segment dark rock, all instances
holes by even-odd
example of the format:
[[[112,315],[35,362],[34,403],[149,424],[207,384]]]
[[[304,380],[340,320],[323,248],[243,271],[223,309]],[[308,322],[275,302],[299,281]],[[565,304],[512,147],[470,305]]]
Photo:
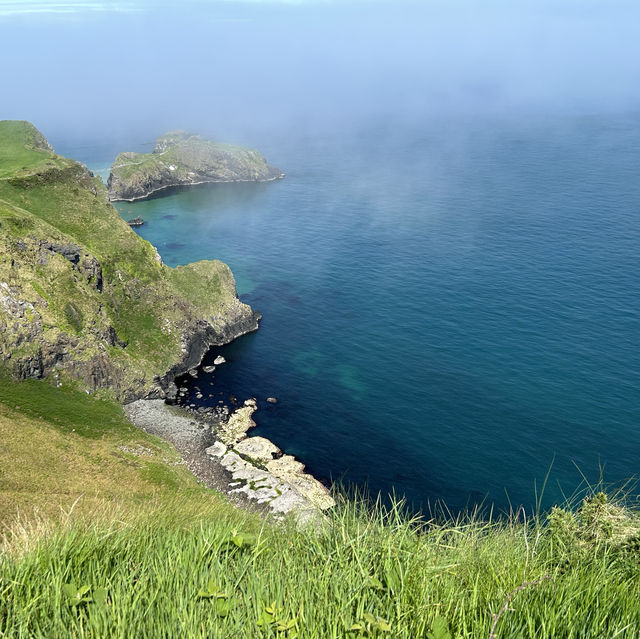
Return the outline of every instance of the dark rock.
[[[132,219],[127,222],[130,226],[134,227],[138,227],[143,225],[144,224],[144,220],[139,216],[137,217]]]
[[[87,253],[79,246],[72,244],[59,244],[45,241],[41,241],[40,245],[42,249],[47,250],[60,255],[66,259],[80,272],[84,275],[87,279],[98,291],[102,292],[103,286],[103,277],[101,265],[97,259]]]
[[[165,390],[165,394],[166,400],[170,403],[174,403],[177,397],[177,392],[178,390],[176,385],[174,382],[170,382]]]

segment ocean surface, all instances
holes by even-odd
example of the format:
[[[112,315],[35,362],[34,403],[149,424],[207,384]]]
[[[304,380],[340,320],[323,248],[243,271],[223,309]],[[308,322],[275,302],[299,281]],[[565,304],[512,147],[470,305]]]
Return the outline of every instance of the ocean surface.
[[[247,140],[288,175],[281,182],[202,187],[135,204],[116,203],[124,218],[142,216],[146,224],[137,231],[155,245],[169,266],[216,257],[232,266],[241,298],[263,313],[260,330],[210,354],[222,353],[228,362],[194,383],[206,392],[197,404],[257,397],[256,435],[264,435],[304,462],[317,477],[365,486],[373,493],[405,495],[415,509],[441,501],[454,511],[483,502],[504,510],[522,504],[532,508],[547,472],[550,476],[541,502],[545,507],[570,495],[585,481],[621,482],[638,474],[640,465],[640,113],[622,115],[372,121],[338,131],[267,131],[262,138]],[[103,174],[113,158],[107,141],[80,149],[57,147]],[[125,150],[146,150],[132,141]],[[275,406],[264,402],[269,395],[279,398]]]

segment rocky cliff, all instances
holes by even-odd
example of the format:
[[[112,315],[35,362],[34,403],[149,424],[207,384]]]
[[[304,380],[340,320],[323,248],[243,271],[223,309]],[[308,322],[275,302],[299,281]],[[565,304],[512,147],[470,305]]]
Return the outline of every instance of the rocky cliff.
[[[155,248],[135,234],[109,202],[103,183],[79,163],[56,155],[40,132],[27,122],[1,121],[0,126],[0,366],[20,378],[52,377],[59,384],[71,382],[89,390],[110,389],[121,401],[146,396],[163,397],[175,376],[198,363],[211,345],[227,343],[241,334],[257,329],[259,315],[239,301],[230,269],[219,261],[204,261],[173,269],[163,264]]]
[[[280,170],[268,164],[261,154],[252,149],[214,142],[180,131],[166,134],[157,140],[153,153],[143,154],[128,152],[119,154],[113,163],[107,185],[109,198],[113,201],[132,201],[146,198],[163,191],[173,188],[208,183],[254,181],[271,181],[285,176]]]

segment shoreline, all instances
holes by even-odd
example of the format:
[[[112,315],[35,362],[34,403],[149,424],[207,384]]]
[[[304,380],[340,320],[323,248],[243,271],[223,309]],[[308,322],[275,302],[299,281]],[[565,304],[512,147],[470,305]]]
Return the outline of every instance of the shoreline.
[[[247,437],[247,431],[256,425],[251,416],[258,408],[255,399],[251,399],[230,414],[201,414],[184,407],[168,404],[162,399],[140,399],[123,406],[126,416],[134,426],[173,444],[191,473],[207,486],[225,495],[238,507],[280,518],[290,514],[300,523],[319,521],[323,511],[335,505],[326,487],[314,477],[304,472],[304,465],[292,456],[284,454],[273,442],[263,437]]]
[[[113,198],[109,197],[110,202],[132,202],[148,200],[155,194],[170,189],[176,189],[209,184],[223,184],[246,183],[265,183],[283,179],[286,175],[282,172],[280,175],[269,178],[259,179],[245,179],[223,180],[213,179],[215,180],[205,180],[197,182],[170,184],[164,185],[153,189],[147,193],[133,198]]]

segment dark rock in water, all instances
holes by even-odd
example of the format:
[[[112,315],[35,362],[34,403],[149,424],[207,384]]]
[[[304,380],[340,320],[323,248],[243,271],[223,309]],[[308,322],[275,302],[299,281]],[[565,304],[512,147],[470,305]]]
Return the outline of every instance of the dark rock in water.
[[[133,227],[138,227],[143,225],[144,224],[144,220],[139,216],[128,221],[128,224]]]
[[[219,356],[216,357],[214,361],[214,365],[220,365],[225,363],[226,361],[224,357],[219,355]]]
[[[278,403],[278,402],[277,398],[273,397],[269,397],[265,400],[269,403],[274,404]]]
[[[203,366],[202,368],[203,372],[207,373],[211,373],[214,372],[215,368],[215,366]]]

